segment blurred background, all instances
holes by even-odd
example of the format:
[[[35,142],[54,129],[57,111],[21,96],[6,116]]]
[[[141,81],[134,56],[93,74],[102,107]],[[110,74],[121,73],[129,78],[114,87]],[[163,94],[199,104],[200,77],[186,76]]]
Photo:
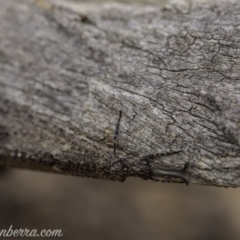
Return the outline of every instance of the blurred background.
[[[63,239],[85,239],[89,240],[122,239],[138,240],[155,239],[171,240],[176,239],[181,240],[211,240],[240,240],[240,234],[240,203],[240,189],[228,189],[194,185],[186,186],[182,184],[171,184],[148,181],[137,179],[130,179],[123,183],[66,176],[22,170],[12,170],[0,175],[0,190],[1,194],[0,203],[0,227],[8,229],[12,224],[14,229],[20,228],[39,229],[63,229]]]

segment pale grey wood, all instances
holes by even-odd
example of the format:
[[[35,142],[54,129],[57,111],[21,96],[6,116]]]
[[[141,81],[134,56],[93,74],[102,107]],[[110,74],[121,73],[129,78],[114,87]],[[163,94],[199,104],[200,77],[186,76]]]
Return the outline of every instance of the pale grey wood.
[[[202,2],[201,4],[181,1],[179,5],[171,4],[163,8],[144,6],[113,4],[95,4],[73,3],[60,1],[0,0],[0,164],[4,166],[28,168],[89,177],[123,181],[130,176],[146,179],[154,179],[167,172],[161,168],[177,170],[189,163],[185,172],[179,174],[191,183],[230,187],[240,186],[240,64],[240,4],[236,3],[222,2],[217,5]],[[114,137],[121,110],[122,114],[119,124],[118,135]],[[165,180],[182,181],[181,178],[165,178]],[[114,139],[117,146],[116,155],[113,150]]]

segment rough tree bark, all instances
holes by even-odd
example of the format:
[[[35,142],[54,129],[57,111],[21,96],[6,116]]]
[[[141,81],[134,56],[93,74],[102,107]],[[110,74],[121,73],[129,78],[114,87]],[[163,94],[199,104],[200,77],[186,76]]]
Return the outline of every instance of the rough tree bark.
[[[170,4],[163,8],[114,4],[73,4],[66,2],[43,0],[34,1],[26,0],[0,0],[0,164],[4,166],[28,168],[95,178],[123,181],[127,178],[133,176],[145,179],[156,179],[181,182],[185,178],[191,183],[230,187],[240,186],[240,65],[240,4],[222,2],[217,5],[204,3],[182,2],[178,5]],[[175,170],[181,169],[188,163],[186,171],[178,173],[181,178],[166,176],[162,178],[162,174],[175,174]],[[171,169],[163,172],[162,168]]]

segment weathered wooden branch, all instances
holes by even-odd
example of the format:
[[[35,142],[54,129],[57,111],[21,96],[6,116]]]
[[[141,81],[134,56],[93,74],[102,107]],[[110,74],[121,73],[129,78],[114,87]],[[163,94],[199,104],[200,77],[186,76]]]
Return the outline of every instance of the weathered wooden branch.
[[[105,4],[101,5],[77,4],[56,1],[0,0],[0,165],[14,167],[28,168],[96,178],[122,181],[131,176],[147,179],[155,179],[165,174],[178,174],[181,178],[166,176],[162,179],[180,182],[185,178],[191,183],[231,187],[240,186],[240,37],[240,4],[220,2],[218,6],[183,2],[178,5],[168,5],[162,9],[155,7]],[[185,164],[189,163],[185,171],[177,173]],[[172,169],[164,172],[161,168]]]

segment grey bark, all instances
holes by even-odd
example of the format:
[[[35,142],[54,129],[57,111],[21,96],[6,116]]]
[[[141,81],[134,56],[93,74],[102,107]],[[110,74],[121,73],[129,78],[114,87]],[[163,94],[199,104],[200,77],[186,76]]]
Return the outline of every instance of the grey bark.
[[[27,168],[80,176],[122,181],[131,176],[147,179],[180,182],[182,178],[162,177],[162,174],[171,173],[188,165],[187,170],[179,174],[191,183],[230,187],[240,186],[240,65],[240,4],[236,3],[222,2],[217,5],[204,3],[182,2],[178,5],[171,4],[162,8],[158,7],[112,4],[73,4],[67,2],[40,0],[36,1],[24,0],[0,0],[0,165],[14,167]]]

